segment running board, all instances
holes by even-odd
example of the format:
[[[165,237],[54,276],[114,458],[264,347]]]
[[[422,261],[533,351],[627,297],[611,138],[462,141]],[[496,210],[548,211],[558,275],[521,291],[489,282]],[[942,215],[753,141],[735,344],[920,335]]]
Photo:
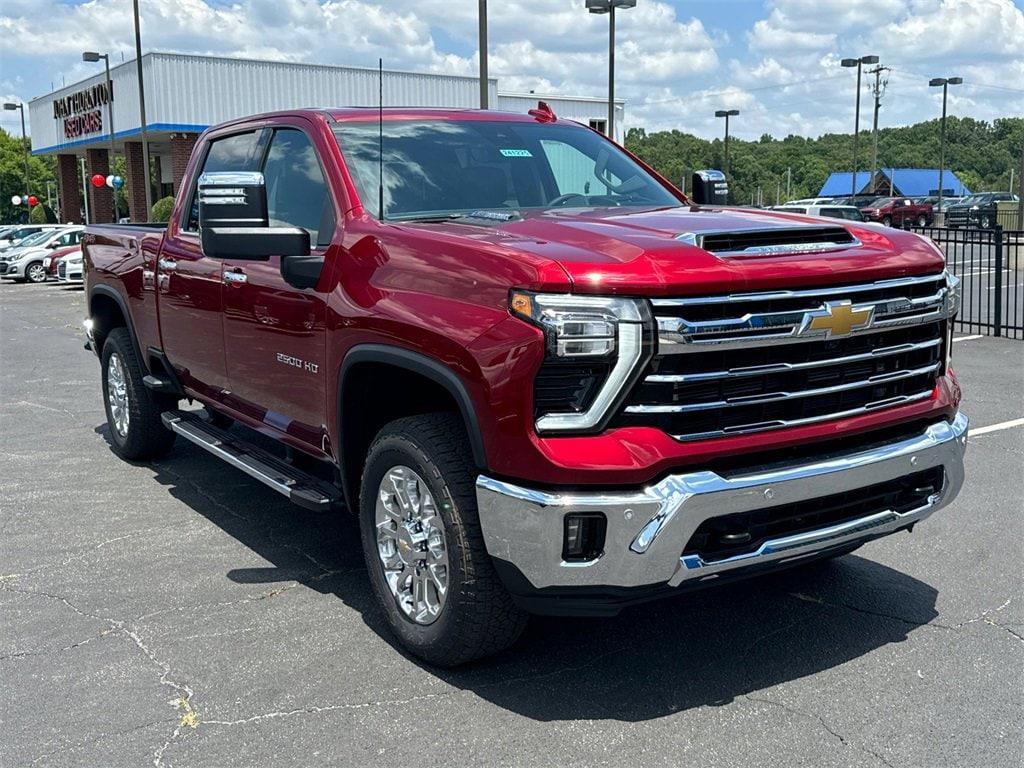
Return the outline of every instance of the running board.
[[[342,496],[339,490],[330,484],[302,471],[262,449],[208,423],[196,414],[175,410],[163,412],[161,419],[167,428],[287,497],[299,506],[313,510],[325,510],[342,503]]]

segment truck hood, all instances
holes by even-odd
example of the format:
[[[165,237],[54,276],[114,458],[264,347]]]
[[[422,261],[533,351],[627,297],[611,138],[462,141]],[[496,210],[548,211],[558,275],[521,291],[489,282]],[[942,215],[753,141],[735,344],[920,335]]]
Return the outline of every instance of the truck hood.
[[[563,268],[575,291],[587,293],[633,293],[639,295],[680,295],[721,291],[732,292],[892,278],[941,271],[944,261],[941,253],[929,240],[912,233],[874,225],[771,211],[686,206],[675,208],[639,209],[578,209],[524,213],[523,219],[507,222],[467,223],[463,221],[409,225],[499,248],[513,258],[518,253],[550,260]],[[856,242],[834,250],[777,255],[720,255],[698,246],[702,235],[727,232],[800,230],[820,227],[843,228],[852,234]]]

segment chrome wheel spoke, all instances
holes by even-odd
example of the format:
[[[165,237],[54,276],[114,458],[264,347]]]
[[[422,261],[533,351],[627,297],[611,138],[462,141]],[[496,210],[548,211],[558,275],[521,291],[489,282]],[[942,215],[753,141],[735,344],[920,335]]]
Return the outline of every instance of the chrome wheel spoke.
[[[448,589],[448,559],[444,522],[439,514],[430,488],[416,472],[405,466],[395,466],[382,478],[378,491],[375,520],[378,555],[386,581],[399,609],[413,622],[424,625],[432,623],[441,614]]]
[[[108,402],[113,427],[122,438],[126,437],[130,421],[127,385],[123,364],[119,355],[115,351],[108,360],[107,377]]]

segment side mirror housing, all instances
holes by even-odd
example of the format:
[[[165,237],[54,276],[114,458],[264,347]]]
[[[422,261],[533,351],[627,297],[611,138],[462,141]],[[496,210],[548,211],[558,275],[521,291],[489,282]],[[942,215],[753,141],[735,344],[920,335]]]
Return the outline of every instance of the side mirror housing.
[[[727,205],[728,187],[724,174],[720,171],[708,169],[694,172],[691,179],[691,197],[695,203],[705,205]]]
[[[198,183],[199,205],[199,226],[202,249],[205,255],[212,258],[240,260],[266,260],[272,256],[306,256],[310,254],[310,235],[305,229],[294,227],[270,227],[264,178],[261,172],[213,172],[202,174]]]

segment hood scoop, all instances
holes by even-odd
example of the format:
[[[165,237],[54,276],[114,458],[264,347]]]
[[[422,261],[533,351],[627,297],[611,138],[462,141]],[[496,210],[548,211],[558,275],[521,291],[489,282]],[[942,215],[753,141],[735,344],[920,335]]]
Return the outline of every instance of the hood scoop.
[[[729,257],[750,257],[814,253],[845,249],[861,243],[844,227],[830,226],[809,226],[805,227],[788,227],[701,233],[680,233],[675,239],[692,244],[718,256]]]

